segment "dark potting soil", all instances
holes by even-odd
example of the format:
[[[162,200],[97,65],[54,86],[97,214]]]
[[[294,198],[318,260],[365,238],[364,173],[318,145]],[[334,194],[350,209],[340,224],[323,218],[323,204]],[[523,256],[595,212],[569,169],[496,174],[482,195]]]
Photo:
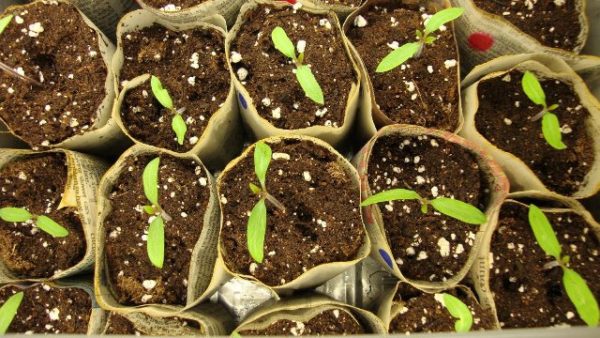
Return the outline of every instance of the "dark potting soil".
[[[211,117],[226,101],[230,87],[230,77],[224,53],[224,37],[215,29],[196,29],[179,32],[171,31],[156,24],[137,31],[125,34],[122,38],[124,54],[124,62],[120,77],[121,82],[148,73],[158,77],[171,96],[176,109],[186,108],[182,115],[188,127],[183,145],[178,144],[171,123],[174,113],[160,104],[153,96],[149,80],[126,94],[121,109],[121,115],[124,125],[132,136],[142,142],[155,146],[181,152],[189,151],[198,141],[205,129]]]
[[[343,44],[341,30],[334,20],[333,13],[326,15],[311,14],[300,10],[295,10],[290,6],[280,9],[270,6],[260,6],[245,13],[241,19],[243,23],[231,46],[231,55],[241,54],[241,60],[231,59],[234,70],[250,94],[259,114],[273,125],[283,129],[298,129],[318,125],[341,127],[345,116],[345,110],[352,84],[358,81],[350,58]],[[304,64],[309,65],[323,91],[325,104],[321,106],[305,96],[293,72],[295,68],[293,62],[274,47],[271,38],[271,31],[278,26],[282,27],[295,45],[301,40],[306,41]]]
[[[491,0],[474,0],[474,4],[485,11],[495,14],[507,20],[524,32],[530,35],[542,44],[546,46],[569,50],[573,50],[578,44],[577,40],[582,30],[581,24],[579,21],[579,12],[576,5],[579,1],[571,0],[567,1],[563,0],[538,0],[534,1],[524,0],[515,1],[503,0],[489,1]]]
[[[263,329],[257,330],[244,330],[238,333],[243,336],[293,336],[338,335],[349,335],[366,333],[361,324],[350,314],[346,311],[341,309],[334,309],[332,310],[326,310],[305,322],[301,322],[293,320],[278,320]]]
[[[149,204],[143,192],[142,174],[145,167],[156,155],[145,155],[129,157],[109,196],[112,210],[103,223],[106,235],[105,248],[108,276],[118,302],[125,305],[139,305],[149,303],[158,303],[174,305],[185,305],[191,254],[203,228],[203,221],[210,195],[207,176],[202,166],[190,160],[181,160],[168,155],[160,155],[159,186],[159,204],[173,220],[165,223],[165,256],[163,269],[158,269],[151,264],[147,254],[146,239],[150,216],[142,210],[142,206]]]
[[[543,267],[554,260],[544,253],[537,243],[528,222],[528,207],[514,202],[505,202],[501,209],[498,226],[492,239],[490,258],[490,288],[494,295],[494,299],[500,323],[503,328],[534,327],[544,327],[564,324],[575,325],[585,325],[578,315],[563,286],[561,268],[557,267],[547,269]],[[556,233],[562,248],[562,253],[570,257],[569,266],[577,272],[586,280],[596,299],[600,299],[600,284],[597,279],[600,274],[600,259],[599,255],[600,243],[587,222],[580,216],[572,212],[566,213],[546,213]]]
[[[24,291],[24,297],[16,315],[8,329],[7,333],[46,334],[87,334],[92,308],[92,300],[89,294],[82,289],[73,287],[69,288],[57,288],[44,284],[37,284],[24,290],[10,285],[0,288],[0,306],[11,296],[20,291]]]
[[[223,227],[220,235],[225,262],[232,271],[253,276],[266,284],[276,286],[292,281],[311,268],[326,263],[354,260],[366,236],[359,213],[359,190],[343,167],[337,163],[335,154],[308,141],[284,140],[279,143],[270,144],[274,154],[267,175],[267,190],[286,207],[285,214],[267,201],[267,230],[264,248],[265,256],[262,264],[255,263],[248,253],[246,235],[248,215],[259,199],[249,189],[249,183],[259,184],[254,170],[253,151],[220,177],[220,193],[223,218]]]
[[[142,333],[135,328],[134,324],[125,317],[115,313],[111,313],[108,318],[107,326],[105,334],[112,335],[133,335],[140,336]]]
[[[375,73],[378,63],[395,48],[410,42],[417,42],[416,29],[423,30],[423,20],[436,12],[414,5],[389,4],[385,7],[372,6],[361,15],[356,17],[347,34],[359,53],[369,74],[374,91],[377,105],[388,118],[397,123],[412,124],[452,131],[458,127],[459,101],[460,95],[457,74],[459,70],[457,47],[451,25],[444,26],[435,36],[439,39],[432,45],[427,45],[419,57],[410,59],[400,66],[388,72],[382,73]]]
[[[487,205],[490,185],[474,154],[462,147],[439,138],[425,135],[408,137],[391,135],[380,137],[373,147],[368,166],[369,184],[372,194],[392,189],[401,188],[417,191],[424,198],[431,199],[438,197],[452,197],[485,210]],[[451,278],[463,268],[470,254],[479,226],[468,224],[430,210],[425,214],[421,213],[419,201],[394,201],[379,204],[389,245],[403,275],[409,279],[439,282]]]
[[[18,9],[5,13],[15,15],[5,30],[0,36],[0,60],[20,73],[42,83],[42,87],[36,86],[0,71],[0,116],[15,133],[35,149],[58,143],[72,136],[84,133],[91,130],[97,118],[97,111],[105,95],[105,85],[107,70],[99,50],[97,34],[85,24],[81,16],[73,6],[62,3],[50,2],[46,4],[39,2],[24,9]]]
[[[46,215],[63,226],[69,231],[69,236],[61,238],[55,238],[35,226],[32,221],[16,223],[7,222],[0,220],[0,257],[7,268],[16,275],[27,278],[43,278],[50,277],[62,270],[66,270],[80,262],[84,255],[86,248],[86,242],[77,209],[69,207],[57,210],[65,190],[67,179],[66,156],[61,153],[48,153],[29,156],[12,161],[5,165],[0,171],[0,207],[12,207],[25,208],[34,215]]]
[[[401,284],[395,297],[395,301],[400,301],[404,303],[398,314],[390,321],[389,333],[407,334],[421,332],[454,332],[456,319],[451,316],[447,309],[436,298],[434,294],[425,293],[407,284]],[[488,309],[483,309],[472,295],[459,288],[443,291],[458,298],[469,307],[473,316],[473,324],[471,331],[490,329],[495,328],[495,320],[492,312]]]
[[[206,2],[208,0],[143,0],[144,3],[155,8],[162,9],[164,8],[166,11],[170,11],[190,8]]]
[[[556,80],[540,79],[549,105],[556,103],[560,106],[554,112],[558,117],[561,125],[563,141],[568,147],[564,150],[554,150],[543,138],[541,120],[531,121],[531,118],[540,112],[542,108],[530,101],[521,88],[522,72],[515,70],[505,75],[481,82],[478,88],[479,108],[475,118],[477,130],[488,140],[499,148],[515,155],[528,165],[544,184],[560,194],[571,195],[579,190],[594,161],[593,141],[586,126],[586,120],[590,115],[589,111],[580,104],[579,98],[570,85]]]
[[[337,5],[352,7],[358,7],[362,4],[363,0],[320,0],[321,3],[332,6]]]

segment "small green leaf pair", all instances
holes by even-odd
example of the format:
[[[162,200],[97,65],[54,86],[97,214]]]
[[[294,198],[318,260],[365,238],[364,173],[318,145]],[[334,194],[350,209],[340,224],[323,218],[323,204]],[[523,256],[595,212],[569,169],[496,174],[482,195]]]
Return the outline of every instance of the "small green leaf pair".
[[[25,222],[33,219],[38,228],[55,238],[65,237],[69,235],[69,231],[58,223],[53,220],[49,217],[43,215],[37,216],[31,214],[30,212],[23,208],[5,207],[0,209],[0,217],[3,221],[15,223],[20,222]]]
[[[159,205],[158,198],[158,175],[160,163],[160,158],[157,157],[149,162],[144,169],[143,174],[143,188],[145,196],[151,204],[143,207],[145,213],[156,216],[149,225],[147,239],[147,252],[151,263],[157,268],[162,269],[164,261],[164,250],[165,246],[164,233],[164,221],[163,217],[167,216]]]
[[[559,264],[563,271],[563,285],[569,298],[575,307],[581,319],[589,326],[598,326],[600,319],[600,310],[597,301],[585,280],[575,271],[567,267],[569,256],[562,256],[561,246],[551,224],[543,211],[536,206],[532,204],[529,207],[528,220],[538,244],[547,255],[553,257]]]
[[[24,292],[18,292],[7,299],[5,303],[0,307],[0,335],[4,335],[7,331],[9,327],[17,313],[22,301],[24,297]]]
[[[264,258],[264,244],[266,232],[267,220],[267,212],[265,200],[267,196],[261,196],[261,198],[252,209],[247,225],[247,244],[250,255],[257,263],[262,263]],[[272,150],[268,145],[261,141],[256,144],[254,151],[254,162],[255,172],[260,184],[260,187],[250,183],[250,188],[254,194],[259,194],[266,189],[266,176],[272,155]]]
[[[544,138],[549,145],[558,150],[563,150],[568,147],[563,143],[560,124],[557,115],[551,112],[559,107],[557,104],[547,105],[545,92],[536,76],[531,71],[526,71],[522,79],[522,86],[523,90],[529,99],[534,103],[543,107],[543,111],[531,119],[534,121],[542,117],[542,130]]]
[[[434,43],[437,38],[431,34],[437,30],[443,25],[458,18],[464,13],[464,9],[459,7],[454,8],[448,8],[440,11],[433,15],[427,22],[423,31],[417,30],[416,34],[419,42],[413,42],[407,43],[394,50],[382,59],[376,69],[377,74],[390,71],[401,65],[409,59],[416,56],[420,55],[425,45],[430,45]]]
[[[303,52],[296,56],[296,50],[294,45],[287,35],[285,31],[282,27],[278,26],[273,29],[271,36],[274,47],[287,57],[293,60],[296,65],[296,78],[307,97],[308,97],[313,101],[321,105],[324,105],[324,94],[311,69],[308,65],[303,65],[304,54]]]
[[[10,14],[0,19],[0,34],[2,34],[2,33],[10,23],[14,16],[15,15]]]
[[[168,91],[163,86],[159,78],[153,75],[151,78],[151,86],[154,96],[159,102],[163,107],[169,109],[173,113],[173,117],[171,122],[171,126],[176,135],[178,144],[183,145],[185,139],[185,135],[187,131],[187,126],[180,112],[174,108],[174,105],[171,97]]]
[[[418,200],[421,204],[421,212],[427,213],[429,204],[439,212],[448,216],[456,219],[465,223],[478,225],[486,223],[487,219],[486,215],[481,211],[475,207],[467,203],[457,200],[443,197],[439,197],[432,200],[428,200],[420,196],[417,192],[406,189],[391,189],[393,190],[384,191],[369,197],[361,203],[361,207],[379,203],[400,200]]]
[[[446,293],[435,294],[435,299],[443,305],[453,317],[457,319],[455,323],[455,332],[466,332],[470,331],[473,323],[473,319],[472,314],[470,310],[466,304],[456,297]]]

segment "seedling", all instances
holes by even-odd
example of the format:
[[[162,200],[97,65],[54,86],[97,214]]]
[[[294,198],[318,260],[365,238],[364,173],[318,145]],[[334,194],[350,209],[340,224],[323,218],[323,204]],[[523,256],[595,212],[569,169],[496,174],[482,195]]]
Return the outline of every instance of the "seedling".
[[[230,336],[232,338],[242,338],[240,334],[236,331],[233,331]]]
[[[487,219],[486,215],[477,208],[467,203],[454,199],[443,197],[438,197],[432,200],[429,200],[421,196],[416,191],[405,189],[391,189],[393,190],[384,191],[371,196],[362,202],[360,206],[368,206],[374,204],[398,200],[416,200],[420,202],[421,206],[421,213],[428,213],[428,206],[430,205],[437,211],[441,213],[465,223],[477,225],[486,223]]]
[[[249,187],[252,192],[260,197],[260,199],[253,208],[247,224],[247,243],[249,252],[252,258],[258,263],[262,263],[264,256],[264,242],[266,233],[267,217],[267,210],[265,201],[268,201],[283,212],[285,212],[285,208],[276,198],[269,194],[266,188],[266,176],[271,159],[272,151],[268,145],[261,141],[256,144],[254,151],[254,165],[256,175],[261,187],[249,182]]]
[[[437,39],[438,37],[431,35],[443,25],[460,17],[463,13],[465,9],[458,7],[454,8],[448,8],[440,11],[433,15],[426,23],[423,31],[419,30],[416,31],[416,35],[418,42],[409,42],[395,49],[382,59],[376,69],[377,74],[390,71],[401,65],[409,59],[413,57],[419,57],[426,45],[432,45]]]
[[[562,142],[562,137],[560,125],[557,115],[551,112],[560,106],[555,104],[548,106],[546,100],[546,96],[540,83],[535,75],[531,71],[526,71],[522,79],[522,86],[523,90],[529,99],[534,103],[543,107],[542,111],[533,117],[531,120],[536,121],[542,118],[542,130],[544,138],[549,145],[558,150],[563,150],[568,147]]]
[[[47,216],[41,215],[32,215],[29,211],[24,208],[9,207],[0,208],[0,219],[6,222],[18,223],[21,222],[33,221],[39,229],[47,233],[55,238],[65,237],[69,235],[69,231],[58,223]]]
[[[164,88],[159,78],[153,75],[151,78],[151,86],[154,96],[164,108],[170,110],[173,115],[171,122],[171,126],[176,135],[178,144],[183,145],[185,137],[187,130],[187,126],[181,114],[185,111],[185,108],[175,109],[173,103],[171,96],[169,94],[168,90]]]
[[[452,316],[458,320],[455,323],[455,332],[466,332],[470,331],[473,323],[473,319],[472,314],[468,306],[459,299],[458,298],[446,293],[442,293],[438,294],[435,294],[434,298],[445,307]]]
[[[5,303],[0,307],[0,335],[4,335],[8,329],[13,320],[16,315],[24,296],[24,292],[18,292],[7,299]]]
[[[304,58],[304,50],[298,50],[299,54],[296,56],[296,49],[294,45],[287,35],[285,31],[282,27],[278,26],[272,30],[271,37],[274,47],[287,57],[293,60],[296,67],[295,73],[297,80],[308,98],[317,103],[323,106],[324,102],[324,96],[320,86],[311,70],[310,66],[303,64]]]
[[[11,67],[0,61],[0,70],[6,72],[7,74],[25,81],[40,87],[43,86],[40,82],[33,79],[27,76],[20,74]],[[0,33],[1,35],[6,28],[11,22],[14,16],[10,14],[0,19]]]
[[[164,233],[164,223],[173,220],[161,207],[159,203],[158,186],[158,175],[160,163],[160,158],[157,157],[149,162],[144,169],[143,174],[143,187],[144,193],[150,204],[143,207],[143,211],[155,218],[150,223],[148,230],[147,241],[147,250],[148,256],[152,264],[157,268],[162,269],[164,261],[164,250],[165,246]]]
[[[528,217],[531,228],[538,244],[547,255],[555,259],[555,266],[560,266],[563,272],[563,285],[569,298],[575,307],[580,318],[589,326],[593,327],[598,326],[600,319],[600,312],[598,304],[592,292],[584,279],[575,271],[568,267],[569,261],[569,256],[562,256],[561,246],[551,224],[545,214],[536,206],[532,204],[529,207]]]

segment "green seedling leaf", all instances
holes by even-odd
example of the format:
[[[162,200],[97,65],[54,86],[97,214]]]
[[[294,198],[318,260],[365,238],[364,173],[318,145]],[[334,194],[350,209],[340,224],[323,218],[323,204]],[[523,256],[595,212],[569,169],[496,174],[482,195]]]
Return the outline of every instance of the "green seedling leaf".
[[[165,247],[164,234],[164,223],[163,219],[159,216],[152,221],[149,226],[147,238],[147,250],[148,256],[152,264],[157,268],[162,269],[164,261],[164,251]]]
[[[546,97],[542,87],[536,76],[530,71],[526,71],[522,79],[522,86],[523,90],[527,96],[533,103],[546,107]]]
[[[436,300],[441,294],[442,298],[442,302],[441,302],[448,311],[453,317],[457,319],[455,323],[455,332],[466,332],[470,331],[473,323],[473,319],[472,314],[468,306],[459,299],[458,298],[446,293],[436,294]]]
[[[448,8],[440,11],[433,15],[427,22],[425,26],[425,36],[439,29],[443,25],[460,17],[464,12],[464,8],[456,7],[454,8]]]
[[[261,141],[256,144],[254,151],[254,160],[255,172],[263,189],[266,190],[266,176],[271,159],[272,154],[272,150],[267,144]]]
[[[151,88],[153,93],[155,97],[159,102],[162,106],[168,109],[173,109],[173,102],[167,90],[163,86],[159,78],[153,75],[151,78]]]
[[[255,194],[260,194],[261,190],[261,188],[256,185],[252,183],[249,183],[249,187],[251,191]]]
[[[550,112],[558,108],[560,106],[557,104],[553,104],[547,108],[547,111]]]
[[[563,284],[569,298],[575,307],[581,319],[590,327],[595,327],[599,325],[600,317],[600,312],[598,303],[585,280],[575,271],[564,267],[563,272]]]
[[[414,191],[405,189],[394,189],[390,190],[384,191],[371,196],[362,202],[360,206],[366,206],[383,202],[387,202],[397,200],[417,200],[422,199],[420,195]]]
[[[0,19],[0,34],[3,32],[10,23],[14,16],[11,14],[10,14]]]
[[[305,65],[299,65],[296,70],[296,78],[307,97],[316,103],[323,105],[324,103],[324,95],[322,90],[314,75],[311,70],[311,68]]]
[[[487,219],[486,215],[477,208],[467,203],[455,199],[440,197],[431,201],[430,203],[434,209],[441,213],[466,223],[471,224],[478,225],[486,223]]]
[[[65,237],[69,235],[69,231],[58,223],[46,216],[38,216],[35,222],[37,227],[43,231],[56,238]]]
[[[231,334],[231,338],[242,338],[240,334],[236,331],[233,331]]]
[[[293,43],[289,38],[283,28],[278,26],[273,29],[271,34],[271,38],[274,45],[276,49],[286,56],[294,60],[296,56],[295,53],[295,47]]]
[[[7,299],[5,303],[0,308],[0,335],[4,335],[8,329],[10,325],[17,313],[22,301],[24,297],[24,292],[18,292]]]
[[[144,169],[143,174],[143,187],[144,193],[146,197],[154,206],[158,206],[158,175],[160,162],[160,158],[157,157],[149,162]]]
[[[150,205],[145,205],[143,208],[143,209],[147,214],[151,215],[155,213],[155,212],[154,208]]]
[[[177,137],[177,141],[179,145],[183,145],[185,139],[185,135],[187,131],[187,126],[181,115],[182,114],[175,114],[172,120],[172,122],[171,126]]]
[[[555,149],[559,150],[563,150],[568,147],[563,143],[562,139],[562,135],[559,121],[557,116],[553,113],[548,113],[543,114],[542,121],[542,129],[543,135],[546,141],[549,145]]]
[[[546,254],[546,255],[554,257],[556,260],[560,260],[561,252],[561,247],[552,226],[543,211],[533,204],[530,204],[528,214],[529,223],[538,244]]]
[[[389,71],[399,66],[415,55],[419,50],[421,48],[421,44],[416,42],[405,44],[394,50],[384,57],[377,67],[376,72],[380,73]]]
[[[0,219],[1,219],[7,222],[24,222],[30,220],[33,216],[25,209],[23,208],[5,207],[0,209]]]
[[[247,229],[247,243],[249,252],[252,258],[258,263],[262,263],[264,256],[264,244],[266,232],[267,220],[267,211],[264,199],[260,199],[254,207],[248,220]]]
[[[431,44],[437,40],[437,38],[433,36],[429,36],[425,39],[425,43],[427,44]]]

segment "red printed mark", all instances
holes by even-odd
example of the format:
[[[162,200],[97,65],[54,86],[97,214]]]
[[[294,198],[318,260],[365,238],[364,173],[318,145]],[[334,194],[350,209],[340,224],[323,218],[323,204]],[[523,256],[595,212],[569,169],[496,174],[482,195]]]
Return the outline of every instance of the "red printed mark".
[[[494,38],[489,34],[482,32],[477,32],[470,35],[468,39],[471,48],[479,51],[484,52],[488,50],[493,46],[494,42]]]

